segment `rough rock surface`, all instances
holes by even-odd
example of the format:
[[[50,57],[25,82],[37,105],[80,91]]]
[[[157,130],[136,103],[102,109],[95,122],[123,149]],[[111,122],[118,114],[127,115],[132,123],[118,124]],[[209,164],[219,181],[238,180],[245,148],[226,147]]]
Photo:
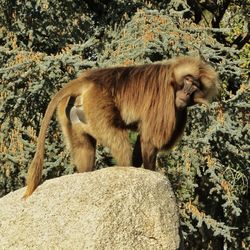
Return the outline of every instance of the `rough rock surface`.
[[[168,180],[161,174],[147,170],[128,167],[113,167],[87,173],[70,175],[46,181],[26,200],[21,199],[24,192],[24,188],[13,192],[0,199],[0,249],[75,249],[105,249],[109,250],[118,249],[138,250],[143,249],[155,250],[160,249],[178,249],[180,238],[178,233],[179,221],[175,198]]]

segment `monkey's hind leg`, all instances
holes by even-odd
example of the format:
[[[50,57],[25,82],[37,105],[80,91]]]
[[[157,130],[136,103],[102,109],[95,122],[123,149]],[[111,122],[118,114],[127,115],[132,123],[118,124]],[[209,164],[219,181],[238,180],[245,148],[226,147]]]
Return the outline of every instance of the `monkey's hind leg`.
[[[96,144],[96,140],[91,136],[84,131],[83,131],[81,127],[81,123],[75,123],[77,124],[72,124],[71,133],[72,138],[71,143],[71,153],[73,164],[76,165],[78,172],[85,172],[94,170],[95,166],[95,160]]]
[[[103,117],[94,123],[96,127],[80,124],[82,125],[82,129],[86,132],[87,131],[93,136],[102,144],[110,149],[112,155],[116,161],[117,166],[131,166],[132,164],[132,147],[129,141],[128,132],[125,130],[120,129],[113,126],[108,121],[104,121]],[[97,131],[97,127],[101,127],[102,131],[95,132]]]
[[[71,122],[69,114],[74,104],[74,100],[71,98],[64,98],[58,106],[57,114],[59,122],[61,126],[67,147],[70,151],[73,164],[76,165],[78,172],[84,172],[93,170],[95,165],[95,158],[96,142],[94,138],[89,135],[83,130],[81,126],[82,122]]]
[[[132,148],[129,139],[127,130],[121,127],[117,126],[117,121],[120,121],[121,119],[120,115],[115,105],[111,95],[109,91],[105,91],[101,88],[95,85],[95,87],[89,89],[83,98],[83,109],[85,113],[86,117],[86,121],[85,128],[94,138],[103,145],[108,147],[111,151],[112,156],[115,158],[117,165],[122,166],[132,166]]]
[[[94,129],[88,124],[85,124],[81,122],[73,125],[75,131],[79,133],[79,135],[75,135],[78,137],[76,138],[81,138],[84,133],[88,135],[92,139],[96,138],[106,146],[110,148],[112,156],[116,159],[117,165],[122,166],[130,166],[132,162],[132,151],[130,143],[128,138],[128,134],[126,130],[117,129],[111,125],[105,130],[103,130],[107,132],[97,134]],[[101,125],[103,129],[103,127],[105,123]],[[98,123],[97,121],[96,124]]]
[[[132,148],[130,143],[128,137],[127,131],[117,130],[112,135],[113,139],[107,141],[108,146],[110,147],[111,153],[116,160],[116,164],[119,166],[131,166],[132,164]]]

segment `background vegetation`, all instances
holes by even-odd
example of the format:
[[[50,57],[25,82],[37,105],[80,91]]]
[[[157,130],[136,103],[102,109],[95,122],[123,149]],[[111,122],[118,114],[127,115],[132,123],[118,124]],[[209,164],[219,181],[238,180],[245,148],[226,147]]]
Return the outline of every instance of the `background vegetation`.
[[[170,154],[161,153],[158,158],[158,168],[169,177],[179,202],[182,227],[186,249],[249,249],[249,154],[250,131],[249,126],[249,65],[250,59],[249,32],[249,2],[242,0],[223,0],[217,1],[185,0],[152,1],[135,0],[131,1],[119,0],[61,0],[57,1],[47,0],[0,0],[0,154],[0,197],[24,185],[27,169],[35,150],[35,146],[41,120],[51,96],[67,82],[85,69],[95,67],[148,63],[184,54],[199,55],[214,66],[220,74],[221,82],[221,94],[208,112],[204,107],[194,107],[190,109],[188,122],[183,140],[176,146]],[[61,135],[57,122],[53,119],[46,145],[46,160],[43,175],[46,179],[74,172],[73,167],[69,163],[68,153],[64,148]],[[97,167],[103,167],[113,162],[107,149],[99,146],[97,157]]]

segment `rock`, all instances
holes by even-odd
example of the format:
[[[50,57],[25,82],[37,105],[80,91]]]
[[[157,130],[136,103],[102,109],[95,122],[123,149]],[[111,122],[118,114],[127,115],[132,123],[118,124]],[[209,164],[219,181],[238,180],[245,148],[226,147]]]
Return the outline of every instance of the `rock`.
[[[178,232],[179,226],[178,210],[173,192],[167,179],[159,173],[147,170],[130,167],[111,167],[91,172],[65,176],[46,181],[26,200],[21,199],[25,189],[23,188],[11,193],[0,199],[0,249],[40,249],[105,249],[134,250],[147,249],[151,250],[164,249],[178,249],[180,240]]]

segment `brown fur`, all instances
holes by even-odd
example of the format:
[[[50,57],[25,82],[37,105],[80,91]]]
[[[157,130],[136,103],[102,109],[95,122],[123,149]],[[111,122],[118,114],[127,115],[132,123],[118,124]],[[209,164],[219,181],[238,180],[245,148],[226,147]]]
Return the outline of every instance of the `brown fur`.
[[[184,130],[187,114],[186,107],[198,103],[207,103],[217,92],[217,74],[210,66],[197,58],[189,57],[181,57],[160,63],[148,65],[89,70],[79,78],[71,82],[58,92],[51,101],[44,117],[38,139],[37,151],[30,167],[27,180],[27,188],[25,196],[29,196],[39,184],[41,178],[46,130],[55,109],[58,105],[58,117],[68,146],[72,154],[73,162],[77,167],[79,172],[89,171],[94,168],[94,163],[96,140],[110,148],[112,154],[117,161],[117,165],[125,166],[132,165],[132,151],[128,136],[127,129],[137,129],[140,135],[135,152],[141,154],[135,164],[139,166],[142,160],[145,168],[154,170],[156,155],[158,150],[171,148],[181,136]],[[81,95],[82,110],[87,122],[72,122],[67,115],[67,110],[69,106],[69,96],[75,97]],[[133,162],[135,157],[135,153],[133,153]]]

